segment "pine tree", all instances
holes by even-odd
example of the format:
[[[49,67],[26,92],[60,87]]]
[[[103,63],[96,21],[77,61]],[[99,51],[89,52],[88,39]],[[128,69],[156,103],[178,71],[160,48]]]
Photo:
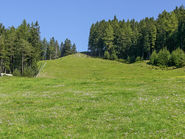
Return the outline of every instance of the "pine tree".
[[[175,41],[174,36],[175,32],[176,33],[178,29],[178,20],[174,12],[169,13],[165,11],[163,11],[163,13],[159,15],[158,19],[157,20],[157,32],[158,30],[157,37],[157,44],[158,49],[164,48],[166,45],[170,51],[174,50]]]
[[[55,40],[53,36],[50,40],[49,45],[47,51],[47,55],[49,60],[54,59],[56,55],[56,51]]]
[[[28,40],[29,44],[30,42],[33,47],[33,51],[34,51],[32,58],[34,59],[35,57],[37,62],[40,58],[41,59],[42,46],[40,38],[40,27],[38,23],[38,21],[35,21],[37,22],[31,24],[30,31],[30,36]]]
[[[68,39],[66,39],[64,43],[64,49],[63,47],[64,52],[64,56],[66,56],[72,54],[71,49],[72,45],[70,40]]]
[[[114,32],[112,26],[108,23],[103,35],[103,38],[102,38],[105,48],[105,50],[108,50],[111,55],[114,48],[113,47],[114,36]]]
[[[60,53],[61,53],[60,57],[63,57],[64,55],[64,44],[65,43],[61,42],[60,49]]]
[[[4,37],[1,33],[0,40],[0,73],[3,72],[4,72],[5,68],[5,62],[4,64],[6,57],[5,45],[4,38]]]
[[[13,73],[14,69],[14,64],[15,50],[16,52],[15,48],[16,32],[15,28],[13,27],[10,28],[10,29],[6,31],[5,43],[5,47],[7,52],[6,57],[7,55],[7,59],[6,62],[7,60],[6,68],[7,72],[12,73]]]
[[[46,60],[47,58],[47,53],[48,43],[45,37],[42,42],[41,49],[41,60]]]
[[[72,53],[73,54],[77,53],[76,46],[76,44],[73,44],[71,49]]]
[[[175,11],[174,9],[174,14],[175,12],[177,19],[178,17],[178,31],[176,35],[177,35],[176,42],[180,47],[182,49],[185,51],[185,8],[182,4],[182,6],[178,7],[180,8],[176,7]]]
[[[60,54],[58,41],[56,39],[55,44],[55,59],[59,58]]]
[[[23,75],[24,69],[24,67],[27,66],[32,66],[31,63],[29,65],[28,62],[30,60],[33,50],[33,49],[30,43],[27,41],[23,39],[20,39],[19,44],[19,49],[18,50],[20,55],[21,65],[21,72]]]

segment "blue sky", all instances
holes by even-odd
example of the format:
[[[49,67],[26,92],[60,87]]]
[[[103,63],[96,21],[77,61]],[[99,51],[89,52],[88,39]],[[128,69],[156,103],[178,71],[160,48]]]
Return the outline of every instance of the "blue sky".
[[[41,29],[41,38],[45,37],[49,40],[53,35],[59,42],[64,41],[66,37],[70,39],[76,43],[78,51],[82,51],[87,50],[88,46],[88,40],[89,32],[91,24],[104,19],[113,19],[115,14],[120,20],[125,19],[134,19],[138,20],[142,19],[146,17],[152,17],[157,18],[158,14],[165,10],[169,11],[173,10],[176,6],[185,5],[185,0],[1,0],[0,17],[0,22],[4,24],[7,27],[14,25],[16,27],[21,24],[22,20],[25,19],[29,22],[34,22],[38,19]]]

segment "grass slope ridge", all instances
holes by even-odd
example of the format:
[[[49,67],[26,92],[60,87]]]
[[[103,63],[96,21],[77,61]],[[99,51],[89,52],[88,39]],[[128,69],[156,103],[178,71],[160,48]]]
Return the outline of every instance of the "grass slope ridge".
[[[43,65],[44,65],[38,77],[54,78],[69,79],[78,79],[76,80],[82,79],[86,79],[84,80],[91,79],[104,79],[121,78],[126,76],[131,77],[136,77],[144,75],[150,77],[156,74],[166,74],[168,77],[168,73],[175,73],[180,71],[184,71],[182,69],[178,70],[168,71],[167,72],[159,69],[160,70],[155,70],[153,67],[148,65],[144,62],[143,63],[127,64],[121,63],[116,61],[106,60],[98,58],[93,58],[89,56],[80,53],[76,53],[78,54],[68,56],[55,60],[53,60],[43,61],[38,64]]]
[[[0,78],[0,137],[5,138],[93,138],[185,138],[185,120],[184,116],[185,106],[185,69],[166,70],[154,69],[145,63],[125,64],[114,61],[105,60],[97,58],[92,58],[81,54],[77,54],[55,60],[47,61],[41,61],[47,65],[41,70],[38,78],[24,78],[16,77],[10,78],[6,77]]]
[[[39,75],[39,77],[59,78],[68,79],[88,79],[105,77],[109,75],[112,71],[113,70],[116,72],[120,72],[117,69],[121,64],[117,62],[113,61],[105,60],[97,58],[93,58],[83,54],[77,53],[77,54],[64,57],[56,60],[52,60],[46,61],[41,62],[41,64],[46,62],[46,65]]]

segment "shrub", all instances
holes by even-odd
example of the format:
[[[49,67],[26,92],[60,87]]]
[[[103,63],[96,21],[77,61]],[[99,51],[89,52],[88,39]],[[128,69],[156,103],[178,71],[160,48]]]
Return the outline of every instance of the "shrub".
[[[131,59],[129,55],[127,58],[127,63],[130,63]]]
[[[117,60],[118,58],[115,51],[113,51],[110,57],[111,60]]]
[[[136,57],[135,61],[137,62],[142,61],[142,59],[139,55],[138,57]]]
[[[22,75],[22,76],[31,77],[35,76],[35,73],[34,69],[33,69],[30,67],[25,67],[23,72]]]
[[[132,57],[128,56],[127,58],[127,62],[130,63],[134,63],[136,59],[135,60],[135,56],[130,56]]]
[[[155,50],[154,50],[151,56],[150,57],[150,64],[155,65],[157,65],[157,60],[158,56]]]
[[[104,58],[106,59],[110,59],[110,55],[108,51],[105,51],[104,54]]]
[[[31,67],[33,71],[33,76],[35,76],[39,73],[39,69],[37,64],[35,64]]]
[[[20,70],[16,69],[13,71],[13,76],[21,76],[21,74]]]
[[[123,59],[117,59],[117,61],[123,63],[127,63],[127,60]]]
[[[175,50],[174,50],[171,55],[171,64],[172,66],[176,66],[178,68],[185,66],[185,54],[183,50],[179,48]]]
[[[165,48],[161,50],[160,50],[157,57],[157,65],[160,66],[165,67],[169,65],[170,57],[170,52]]]

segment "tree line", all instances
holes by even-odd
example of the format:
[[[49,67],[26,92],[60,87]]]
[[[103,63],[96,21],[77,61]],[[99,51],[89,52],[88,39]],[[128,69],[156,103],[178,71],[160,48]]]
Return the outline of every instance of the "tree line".
[[[58,41],[53,37],[52,37],[49,42],[48,42],[45,37],[41,42],[42,45],[41,50],[41,60],[48,60],[55,59],[65,56],[76,53],[77,52],[75,43],[73,44],[72,45],[71,40],[67,39],[59,45]]]
[[[53,38],[55,37],[52,37],[49,41],[49,43],[45,38],[41,41],[40,32],[40,27],[38,22],[37,20],[34,24],[33,22],[30,24],[25,21],[27,20],[23,20],[22,24],[20,25],[16,28],[14,26],[7,28],[1,24],[0,25],[0,73],[13,73],[16,75],[29,76],[33,76],[37,74],[38,70],[38,66],[37,64],[39,60],[48,60],[55,59],[71,54],[76,53],[76,45],[71,43],[72,42],[68,39],[67,39],[59,45],[58,41]]]
[[[91,55],[101,57],[108,59],[126,59],[130,62],[133,62],[139,59],[145,59],[143,60],[149,59],[154,51],[158,53],[161,49],[167,49],[170,53],[178,48],[185,51],[185,10],[184,6],[179,6],[181,7],[176,7],[173,11],[169,12],[164,10],[161,14],[159,14],[157,19],[147,17],[139,22],[133,19],[125,21],[126,20],[118,20],[116,15],[113,20],[109,20],[107,21],[103,20],[92,25],[90,29],[89,41],[88,46],[88,50],[90,51]]]

